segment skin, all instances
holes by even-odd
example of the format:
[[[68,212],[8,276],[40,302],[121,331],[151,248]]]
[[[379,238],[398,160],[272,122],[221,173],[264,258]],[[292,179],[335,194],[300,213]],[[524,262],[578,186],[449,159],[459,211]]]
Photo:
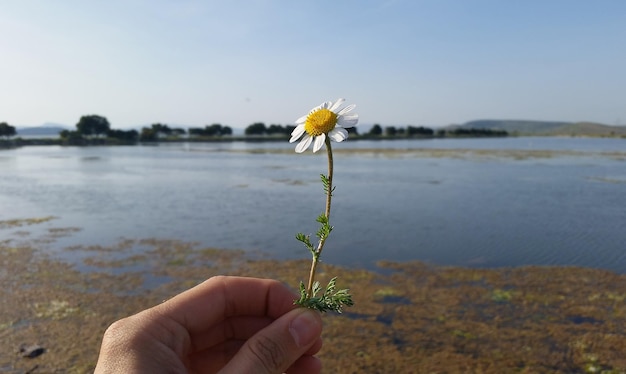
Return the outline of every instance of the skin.
[[[95,373],[265,373],[320,373],[322,363],[314,356],[321,348],[322,321],[319,313],[307,309],[297,308],[292,304],[296,296],[283,284],[274,280],[238,277],[216,276],[159,305],[113,323],[105,332]]]

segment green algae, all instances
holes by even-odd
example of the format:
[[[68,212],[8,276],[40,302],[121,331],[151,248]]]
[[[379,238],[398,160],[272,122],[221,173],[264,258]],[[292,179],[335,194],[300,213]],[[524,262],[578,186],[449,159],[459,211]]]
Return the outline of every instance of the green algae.
[[[324,315],[324,346],[320,355],[327,373],[403,373],[407,372],[452,373],[480,372],[485,373],[588,373],[592,372],[625,373],[626,367],[626,276],[603,270],[577,267],[527,267],[492,269],[432,266],[421,262],[400,263],[380,261],[377,271],[323,265],[319,273],[322,284],[333,274],[339,274],[339,287],[350,287],[356,305],[341,315]],[[71,247],[88,255],[83,262],[91,267],[88,272],[43,254],[36,244],[13,247],[0,242],[0,299],[0,368],[9,372],[26,372],[36,364],[39,372],[92,372],[97,358],[101,336],[108,325],[118,319],[154,305],[214,275],[223,274],[274,278],[295,286],[310,265],[308,259],[279,261],[241,251],[199,247],[196,243],[153,239],[123,239],[114,246]],[[46,348],[46,353],[34,359],[24,359],[15,353],[21,344],[38,344]]]
[[[20,219],[0,220],[0,229],[12,228],[39,224],[50,221],[57,218],[53,216],[47,216],[44,217]]]

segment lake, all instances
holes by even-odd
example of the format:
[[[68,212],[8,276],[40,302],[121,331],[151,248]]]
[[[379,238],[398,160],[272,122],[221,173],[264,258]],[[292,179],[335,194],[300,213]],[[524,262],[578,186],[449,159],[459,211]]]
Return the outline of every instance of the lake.
[[[321,259],[332,264],[371,268],[377,260],[420,260],[435,264],[486,267],[529,265],[575,265],[603,268],[626,274],[626,139],[522,138],[367,141],[363,140],[335,144],[335,187],[331,223],[335,226]],[[316,217],[323,211],[324,197],[319,175],[326,172],[325,152],[296,154],[291,145],[286,142],[173,143],[154,146],[80,147],[34,146],[0,151],[0,220],[52,216],[59,217],[42,225],[0,230],[0,240],[22,241],[26,230],[38,235],[51,228],[77,227],[82,230],[42,245],[45,250],[79,263],[81,252],[62,250],[75,245],[111,245],[122,239],[158,238],[197,242],[203,246],[261,252],[278,259],[309,258],[308,252],[294,237],[296,233],[314,234],[317,229]]]

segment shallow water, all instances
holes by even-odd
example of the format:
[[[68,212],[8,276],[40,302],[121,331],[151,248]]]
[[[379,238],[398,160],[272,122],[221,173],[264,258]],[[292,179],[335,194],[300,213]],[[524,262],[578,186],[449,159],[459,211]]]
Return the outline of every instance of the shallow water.
[[[593,266],[626,273],[626,212],[624,200],[626,189],[626,139],[509,138],[505,139],[442,139],[422,141],[349,141],[335,146],[335,192],[331,222],[335,226],[322,257],[328,263],[370,267],[375,260],[422,260],[438,264],[489,267],[532,264]],[[71,245],[110,245],[122,238],[167,238],[198,242],[205,246],[261,251],[277,258],[308,258],[306,250],[294,239],[295,232],[316,233],[315,217],[323,211],[324,198],[318,174],[326,172],[325,154],[292,154],[290,144],[246,142],[123,147],[29,147],[0,151],[0,219],[52,216],[60,217],[38,227],[0,230],[0,239],[18,240],[25,230],[43,230],[54,227],[81,227],[81,231],[47,245],[52,252]],[[64,257],[80,259],[81,251],[61,251]],[[506,150],[524,151],[509,157]]]

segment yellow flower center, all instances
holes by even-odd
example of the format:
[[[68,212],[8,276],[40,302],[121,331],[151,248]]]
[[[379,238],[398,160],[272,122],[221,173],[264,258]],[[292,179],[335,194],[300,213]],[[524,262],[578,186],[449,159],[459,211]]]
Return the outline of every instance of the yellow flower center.
[[[337,114],[329,110],[324,108],[325,109],[320,109],[308,115],[305,124],[305,131],[311,136],[317,136],[322,134],[326,134],[336,127],[337,119]]]

